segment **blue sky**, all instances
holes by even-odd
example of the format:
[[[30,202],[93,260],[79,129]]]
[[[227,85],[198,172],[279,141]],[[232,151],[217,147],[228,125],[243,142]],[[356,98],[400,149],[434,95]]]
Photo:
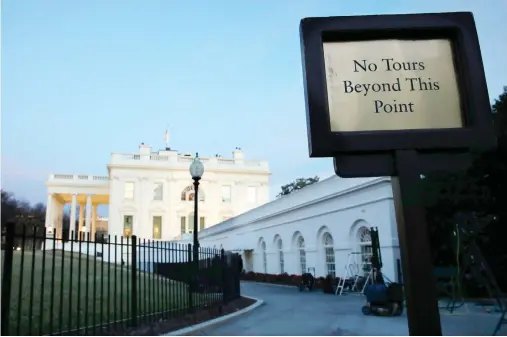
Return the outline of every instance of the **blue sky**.
[[[236,146],[241,147],[248,159],[267,159],[272,170],[272,197],[278,192],[280,185],[302,176],[318,175],[323,178],[333,174],[331,159],[309,159],[308,154],[299,40],[299,22],[302,17],[452,11],[472,11],[476,18],[491,99],[496,98],[507,83],[507,2],[503,0],[478,1],[474,0],[377,1],[227,0],[148,0],[144,1],[118,0],[2,0],[2,187],[31,202],[46,202],[44,182],[50,173],[108,174],[106,168],[111,152],[136,152],[141,141],[158,149],[164,146],[163,135],[167,125],[171,131],[171,147],[183,152],[198,152],[205,157],[218,153],[228,157]]]

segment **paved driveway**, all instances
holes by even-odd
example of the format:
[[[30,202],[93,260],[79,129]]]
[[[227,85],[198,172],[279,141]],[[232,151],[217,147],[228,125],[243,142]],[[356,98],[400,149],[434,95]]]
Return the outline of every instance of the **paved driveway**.
[[[295,288],[284,287],[254,283],[244,282],[242,286],[242,294],[262,299],[266,302],[251,312],[203,330],[197,334],[202,335],[294,335],[301,336],[336,335],[408,335],[406,315],[398,317],[384,317],[364,316],[361,312],[364,297],[357,295],[350,295],[338,297],[317,292],[300,292]],[[493,314],[461,314],[451,315],[441,314],[444,335],[491,335],[498,318]],[[507,329],[503,329],[498,335],[505,335]]]

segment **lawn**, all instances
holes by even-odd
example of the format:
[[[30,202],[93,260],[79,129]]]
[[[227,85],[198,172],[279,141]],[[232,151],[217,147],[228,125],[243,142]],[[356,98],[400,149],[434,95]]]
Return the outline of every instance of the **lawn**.
[[[73,254],[72,259],[69,252],[54,252],[48,250],[43,258],[43,251],[31,252],[25,251],[23,258],[20,251],[14,251],[13,266],[9,331],[9,335],[41,335],[86,328],[81,334],[99,334],[98,326],[110,323],[127,326],[131,317],[132,297],[132,279],[131,266],[110,264],[86,255]],[[181,315],[189,306],[188,286],[183,283],[169,280],[151,273],[138,272],[137,277],[138,290],[137,294],[138,300],[137,313],[139,324],[151,319]],[[194,305],[203,306],[219,302],[221,298],[219,294],[193,294]]]

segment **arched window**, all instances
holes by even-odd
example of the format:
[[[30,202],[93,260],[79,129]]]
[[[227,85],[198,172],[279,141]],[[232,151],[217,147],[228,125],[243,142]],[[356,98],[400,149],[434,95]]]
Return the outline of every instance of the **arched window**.
[[[371,238],[371,234],[370,230],[366,227],[361,227],[358,231],[358,239],[359,247],[361,255],[361,260],[362,270],[366,276],[370,272],[371,268],[372,246]]]
[[[284,258],[283,247],[283,243],[281,238],[278,238],[277,242],[277,246],[279,258],[280,274],[283,274],[284,272]]]
[[[336,277],[335,258],[334,243],[331,234],[326,232],[323,236],[322,238],[322,242],[324,247],[325,257],[326,269],[327,275],[331,275],[332,277]]]
[[[267,274],[267,259],[266,244],[263,240],[261,243],[261,247],[263,259],[263,265],[264,273]]]
[[[195,197],[194,185],[188,185],[181,193],[181,200],[184,201],[193,201]],[[198,191],[199,197],[199,201],[205,201],[205,195],[201,187]]]
[[[306,263],[306,259],[305,242],[303,237],[301,236],[299,236],[297,240],[297,246],[299,254],[299,256],[301,271],[302,274],[307,272]]]

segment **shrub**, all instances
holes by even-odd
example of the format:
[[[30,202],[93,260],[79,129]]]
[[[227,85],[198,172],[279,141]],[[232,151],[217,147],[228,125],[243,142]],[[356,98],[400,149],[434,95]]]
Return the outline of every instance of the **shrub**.
[[[331,294],[334,293],[333,288],[333,284],[335,280],[335,279],[333,276],[329,275],[327,275],[323,281],[323,287],[322,285],[323,292],[327,294]]]
[[[280,274],[268,274],[251,272],[241,273],[241,279],[248,281],[264,282],[269,283],[285,285],[291,285],[298,286],[302,280],[302,276],[293,274],[290,275],[286,273]],[[333,293],[339,279],[329,276],[325,278],[321,277],[315,278],[315,283],[313,289],[324,290],[325,293]]]

